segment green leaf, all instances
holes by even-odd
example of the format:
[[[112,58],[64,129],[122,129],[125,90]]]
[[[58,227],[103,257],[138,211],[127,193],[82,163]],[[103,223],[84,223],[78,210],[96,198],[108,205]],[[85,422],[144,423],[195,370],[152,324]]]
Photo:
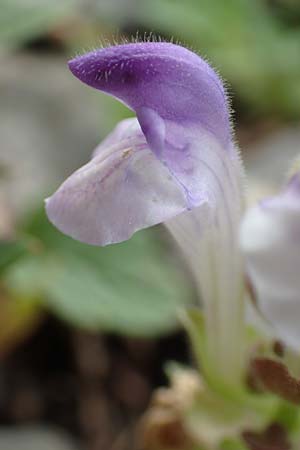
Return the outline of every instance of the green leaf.
[[[27,246],[25,242],[20,240],[14,241],[0,241],[0,274],[7,268],[25,254],[28,250]]]
[[[0,31],[0,44],[12,47],[19,45],[26,41],[43,34],[49,30],[61,20],[71,14],[77,2],[74,0],[32,0],[28,1],[18,0],[1,0]]]
[[[42,296],[45,305],[60,317],[77,326],[95,330],[101,329],[134,335],[150,336],[168,332],[177,326],[177,311],[190,302],[191,292],[180,264],[174,264],[170,256],[170,248],[162,238],[159,230],[149,230],[138,233],[129,241],[124,243],[102,248],[85,245],[71,239],[58,232],[47,220],[43,212],[38,212],[30,223],[25,226],[25,231],[39,241],[44,250],[38,254],[24,257],[11,266],[6,275],[6,284],[11,291],[32,296]]]
[[[248,450],[248,446],[239,439],[227,439],[221,444],[220,449],[221,450]]]

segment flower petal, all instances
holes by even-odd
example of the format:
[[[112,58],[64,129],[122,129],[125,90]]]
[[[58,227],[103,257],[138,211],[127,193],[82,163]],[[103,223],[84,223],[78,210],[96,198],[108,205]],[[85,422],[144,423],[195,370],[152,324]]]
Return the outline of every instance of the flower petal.
[[[185,210],[186,204],[184,192],[168,171],[149,149],[136,119],[128,119],[120,124],[97,149],[92,160],[69,177],[52,197],[46,201],[46,210],[50,221],[63,232],[80,241],[96,245],[103,245],[127,240],[135,231],[161,222]]]
[[[280,337],[298,352],[300,348],[300,174],[295,174],[283,192],[278,196],[265,200],[248,211],[244,219],[241,231],[241,244],[247,259],[247,269],[252,283],[256,291],[259,308],[272,325]]]

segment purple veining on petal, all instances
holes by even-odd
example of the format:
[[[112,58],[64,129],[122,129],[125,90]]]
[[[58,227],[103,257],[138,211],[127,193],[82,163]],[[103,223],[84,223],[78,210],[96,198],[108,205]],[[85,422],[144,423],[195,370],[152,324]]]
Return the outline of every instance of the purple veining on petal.
[[[100,143],[93,152],[92,157],[100,156],[106,151],[114,145],[118,145],[120,141],[128,140],[128,146],[132,143],[129,141],[134,141],[134,145],[137,138],[145,143],[145,138],[143,134],[139,124],[137,120],[132,118],[128,118],[123,120],[117,124],[113,131],[104,139]]]

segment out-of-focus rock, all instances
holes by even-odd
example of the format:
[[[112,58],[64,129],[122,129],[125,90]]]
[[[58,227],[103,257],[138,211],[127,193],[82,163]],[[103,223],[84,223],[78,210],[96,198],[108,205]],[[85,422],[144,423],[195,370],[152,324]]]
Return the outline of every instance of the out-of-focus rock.
[[[73,450],[78,450],[78,448],[66,434],[60,431],[37,426],[38,427],[14,427],[0,428],[0,449],[3,450]]]
[[[69,71],[67,65],[68,56],[62,56],[16,53],[1,58],[0,89],[1,93],[0,116],[0,132],[1,136],[0,153],[0,192],[8,200],[10,205],[23,213],[33,201],[41,202],[44,196],[50,194],[64,179],[70,173],[88,160],[94,148],[119,118],[118,111],[111,112],[110,107],[115,108],[114,101],[78,82]]]

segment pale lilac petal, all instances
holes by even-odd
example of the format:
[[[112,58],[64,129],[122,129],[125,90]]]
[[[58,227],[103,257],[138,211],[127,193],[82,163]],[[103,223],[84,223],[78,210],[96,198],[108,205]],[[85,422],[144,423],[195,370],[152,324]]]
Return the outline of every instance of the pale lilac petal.
[[[101,151],[87,164],[78,170],[67,179],[52,197],[47,200],[46,209],[50,221],[61,231],[80,241],[96,245],[103,245],[127,240],[135,231],[161,222],[185,210],[186,206],[186,200],[183,190],[150,150],[141,131],[136,119],[130,119],[119,125],[116,129],[106,140],[108,147],[101,146]],[[127,134],[126,127],[131,131]]]
[[[288,344],[299,351],[300,347],[300,174],[294,176],[283,192],[278,196],[265,200],[248,211],[243,222],[241,233],[241,239],[242,247],[247,259],[247,269],[257,295],[258,306],[265,317],[273,326],[279,336]]]
[[[99,155],[103,151],[107,150],[109,148],[113,145],[118,144],[122,140],[126,139],[131,138],[131,136],[136,134],[141,133],[141,129],[137,119],[129,118],[121,121],[117,124],[112,132],[102,141],[100,143],[93,152],[92,157]]]

